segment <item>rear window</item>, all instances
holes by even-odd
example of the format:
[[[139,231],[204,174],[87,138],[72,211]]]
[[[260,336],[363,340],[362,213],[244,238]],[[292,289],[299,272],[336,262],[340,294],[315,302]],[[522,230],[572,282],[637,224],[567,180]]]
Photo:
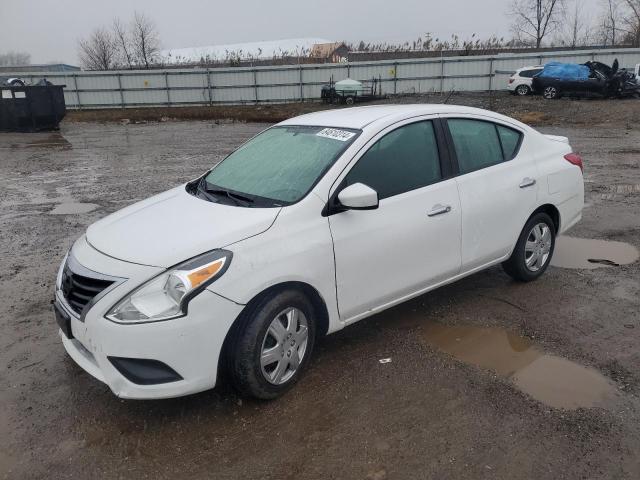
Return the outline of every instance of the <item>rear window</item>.
[[[500,140],[494,123],[485,121],[466,119],[448,119],[448,125],[453,141],[461,175],[462,174],[468,173],[495,165],[504,161],[504,156]]]
[[[495,165],[512,159],[517,155],[523,134],[514,129],[483,120],[461,119],[449,119],[447,122],[454,145],[459,167],[461,174],[468,173]]]

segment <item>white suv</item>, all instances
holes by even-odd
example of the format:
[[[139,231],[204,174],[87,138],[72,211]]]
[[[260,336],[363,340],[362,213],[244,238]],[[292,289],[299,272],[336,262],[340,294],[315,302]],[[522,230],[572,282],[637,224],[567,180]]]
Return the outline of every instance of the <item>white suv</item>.
[[[223,368],[239,391],[262,399],[274,398],[292,386],[309,363],[315,339],[440,286],[500,263],[515,280],[532,281],[544,273],[553,253],[556,236],[580,220],[584,200],[582,164],[565,137],[546,136],[513,119],[484,110],[448,105],[397,105],[325,111],[290,119],[262,132],[197,179],[123,209],[91,225],[63,260],[57,279],[54,309],[64,347],[76,362],[120,397],[144,399],[178,396],[213,388]]]
[[[508,85],[508,90],[517,95],[524,96],[531,94],[532,90],[532,78],[543,70],[544,66],[531,66],[519,69],[509,78]]]

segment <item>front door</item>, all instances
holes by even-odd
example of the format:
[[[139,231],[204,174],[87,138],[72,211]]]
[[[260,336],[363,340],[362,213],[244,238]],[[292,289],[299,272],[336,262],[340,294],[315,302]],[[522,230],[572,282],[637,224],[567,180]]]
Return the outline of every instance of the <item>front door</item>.
[[[363,211],[350,210],[328,216],[334,243],[338,304],[342,321],[351,321],[401,300],[457,274],[460,269],[460,235],[461,213],[456,182],[454,178],[445,179],[443,164],[440,159],[436,128],[432,121],[424,120],[390,128],[375,138],[367,152],[349,166],[350,170],[337,184],[334,195],[345,187],[355,183],[362,183],[377,191],[380,200],[378,209]]]

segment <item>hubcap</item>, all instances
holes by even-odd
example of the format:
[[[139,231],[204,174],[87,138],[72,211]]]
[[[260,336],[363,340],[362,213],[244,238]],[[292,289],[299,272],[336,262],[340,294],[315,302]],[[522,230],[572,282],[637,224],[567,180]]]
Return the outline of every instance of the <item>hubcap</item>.
[[[308,331],[308,325],[306,317],[302,311],[291,306],[279,313],[272,321],[263,339],[261,353],[261,369],[265,379],[269,382],[276,385],[284,384],[294,375],[303,359],[307,349]]]
[[[556,93],[556,89],[552,87],[548,87],[545,91],[545,96],[549,98],[551,98],[555,97]]]
[[[518,87],[517,88],[517,93],[522,96],[527,95],[528,91],[528,89],[526,86],[522,85]]]
[[[545,266],[549,258],[553,240],[550,227],[544,223],[539,223],[533,227],[528,236],[525,246],[525,262],[527,269],[535,273]]]

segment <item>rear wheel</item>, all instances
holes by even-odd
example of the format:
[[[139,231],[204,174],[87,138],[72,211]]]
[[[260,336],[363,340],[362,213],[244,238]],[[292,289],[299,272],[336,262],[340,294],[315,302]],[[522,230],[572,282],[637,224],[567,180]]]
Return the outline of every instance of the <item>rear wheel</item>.
[[[515,90],[516,94],[520,96],[525,96],[530,94],[531,92],[530,86],[522,84],[524,85],[519,85]]]
[[[521,233],[515,248],[511,256],[503,265],[504,271],[517,281],[528,282],[537,279],[546,271],[554,252],[556,231],[553,221],[546,213],[540,212],[531,217]]]
[[[233,383],[242,394],[262,399],[272,399],[281,395],[295,383],[308,364],[312,353],[316,329],[315,313],[311,302],[300,291],[289,290],[266,296],[243,313],[235,346],[231,351],[231,378]]]
[[[559,97],[559,91],[556,87],[552,86],[549,86],[544,89],[543,93],[543,97],[546,99],[554,99]]]

